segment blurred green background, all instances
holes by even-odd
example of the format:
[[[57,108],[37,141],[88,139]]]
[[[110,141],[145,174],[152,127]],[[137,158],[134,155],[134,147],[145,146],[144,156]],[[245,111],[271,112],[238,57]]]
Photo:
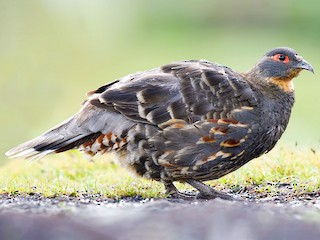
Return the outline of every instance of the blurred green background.
[[[296,102],[290,124],[281,142],[294,145],[295,141],[302,145],[318,147],[320,136],[320,115],[319,104],[320,84],[319,73],[320,57],[319,53],[320,33],[320,2],[316,0],[271,0],[267,1],[249,0],[236,1],[232,0],[187,0],[181,1],[163,0],[159,1],[141,0],[104,1],[100,0],[85,1],[73,0],[41,0],[35,1],[1,0],[0,5],[0,109],[1,119],[0,130],[1,134],[0,161],[5,160],[4,151],[30,138],[34,137],[78,111],[80,104],[85,98],[85,93],[115,79],[131,73],[156,67],[174,61],[188,59],[205,59],[226,65],[238,71],[246,71],[269,49],[279,46],[288,46],[293,48],[314,66],[316,73],[303,72],[299,78],[295,80],[296,94]]]

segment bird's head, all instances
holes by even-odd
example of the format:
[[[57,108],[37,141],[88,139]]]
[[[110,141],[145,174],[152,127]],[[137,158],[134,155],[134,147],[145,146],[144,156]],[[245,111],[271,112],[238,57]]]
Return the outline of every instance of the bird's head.
[[[314,72],[313,67],[309,63],[296,53],[296,51],[292,49],[284,47],[276,48],[266,53],[256,65],[249,73],[250,77],[255,77],[268,82],[275,84],[287,92],[293,92],[293,85],[291,80],[299,75],[302,70],[306,70]]]

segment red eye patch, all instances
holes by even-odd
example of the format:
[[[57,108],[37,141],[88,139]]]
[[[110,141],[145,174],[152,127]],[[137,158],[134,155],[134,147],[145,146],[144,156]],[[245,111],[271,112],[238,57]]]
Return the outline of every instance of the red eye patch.
[[[283,54],[275,54],[277,55],[273,55],[271,58],[276,61],[285,63],[289,63],[290,60],[288,56]]]

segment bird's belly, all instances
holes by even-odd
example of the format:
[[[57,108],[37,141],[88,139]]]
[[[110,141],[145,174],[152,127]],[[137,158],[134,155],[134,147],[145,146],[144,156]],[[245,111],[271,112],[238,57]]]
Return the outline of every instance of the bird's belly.
[[[116,152],[120,164],[139,176],[157,180],[181,180],[190,178],[204,181],[208,180],[217,179],[241,167],[252,159],[257,157],[269,150],[275,145],[275,135],[279,136],[282,130],[280,127],[272,128],[263,128],[258,125],[241,123],[234,121],[220,121],[204,120],[196,124],[176,125],[170,126],[162,130],[156,129],[147,130],[145,125],[132,128],[128,133],[125,146]]]
[[[158,180],[181,180],[189,178],[204,180],[217,179],[237,169],[257,155],[250,147],[254,139],[256,132],[256,126],[243,123],[233,120],[219,120],[207,119],[193,124],[189,124],[179,121],[165,127],[164,129],[155,131],[149,130],[146,131],[145,126],[136,126],[136,128],[130,130],[128,134],[125,158],[122,162],[141,176]]]

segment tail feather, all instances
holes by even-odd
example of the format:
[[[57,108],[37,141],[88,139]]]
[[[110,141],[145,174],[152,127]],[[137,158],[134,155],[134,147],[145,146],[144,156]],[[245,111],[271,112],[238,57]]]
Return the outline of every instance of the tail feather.
[[[76,145],[71,143],[77,142],[81,139],[86,138],[86,136],[80,135],[65,137],[61,136],[57,136],[52,131],[50,134],[46,133],[38,137],[20,145],[10,150],[5,153],[9,158],[39,158],[51,153],[60,152],[68,150],[72,148],[76,147]],[[67,149],[66,146],[70,146]]]
[[[76,121],[75,117],[71,117],[71,118],[65,121],[48,131],[38,137],[26,142],[21,144],[16,147],[11,149],[4,154],[10,158],[39,158],[43,157],[48,154],[56,152],[60,152],[68,150],[78,146],[77,144],[85,142],[88,136],[97,135],[99,133],[93,133],[85,129],[79,128],[75,122]]]

